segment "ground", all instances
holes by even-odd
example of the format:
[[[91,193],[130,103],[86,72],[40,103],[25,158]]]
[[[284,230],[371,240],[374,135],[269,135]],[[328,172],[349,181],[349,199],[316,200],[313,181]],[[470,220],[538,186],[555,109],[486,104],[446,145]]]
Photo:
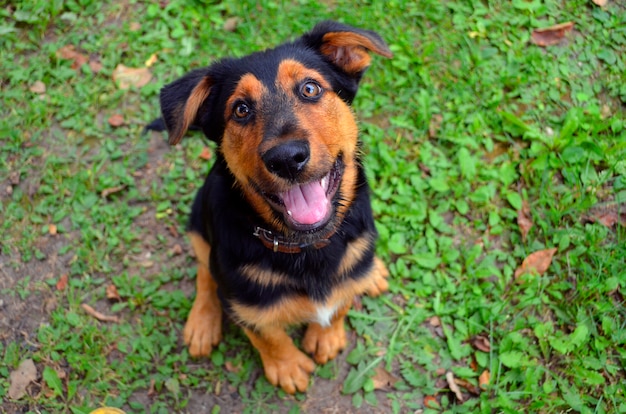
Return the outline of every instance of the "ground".
[[[482,2],[430,0],[354,3],[339,1],[159,1],[13,1],[0,9],[0,412],[87,413],[102,405],[121,407],[128,413],[259,412],[457,412],[626,412],[626,337],[624,323],[626,191],[626,8],[621,2],[608,0]],[[360,298],[347,318],[350,346],[337,360],[315,370],[309,392],[288,396],[265,381],[258,356],[241,331],[225,320],[225,338],[208,359],[191,359],[179,337],[194,296],[195,262],[184,233],[191,202],[214,158],[215,147],[195,132],[171,148],[163,134],[141,132],[158,114],[158,89],[189,71],[224,56],[239,56],[292,39],[326,18],[375,30],[389,43],[394,59],[373,58],[355,101],[379,238],[377,252],[390,269],[390,292],[378,298]]]

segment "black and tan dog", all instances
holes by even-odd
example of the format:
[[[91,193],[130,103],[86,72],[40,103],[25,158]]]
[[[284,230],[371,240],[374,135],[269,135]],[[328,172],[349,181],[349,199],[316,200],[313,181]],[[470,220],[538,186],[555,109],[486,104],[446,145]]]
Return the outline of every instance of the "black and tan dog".
[[[376,33],[329,21],[320,23],[311,31],[293,42],[237,59],[224,59],[206,68],[196,70],[163,88],[161,95],[162,116],[172,144],[177,144],[189,128],[199,129],[219,146],[216,160],[193,204],[189,227],[190,238],[198,260],[197,295],[184,330],[184,339],[192,356],[207,356],[222,337],[222,308],[241,326],[260,354],[268,380],[288,392],[304,391],[316,364],[296,347],[285,331],[288,325],[309,323],[302,346],[320,365],[334,358],[346,345],[344,318],[357,294],[377,295],[387,289],[387,269],[373,253],[377,236],[369,200],[369,188],[361,165],[357,127],[350,105],[356,94],[359,82],[370,61],[369,51],[390,58],[390,49]]]

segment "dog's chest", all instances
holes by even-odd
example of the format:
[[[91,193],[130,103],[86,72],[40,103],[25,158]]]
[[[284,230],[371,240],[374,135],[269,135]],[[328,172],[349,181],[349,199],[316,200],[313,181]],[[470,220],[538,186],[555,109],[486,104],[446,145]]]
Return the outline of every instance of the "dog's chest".
[[[332,305],[317,305],[315,314],[313,322],[318,322],[322,327],[327,327],[331,325],[331,321],[337,310],[340,304],[336,303]]]

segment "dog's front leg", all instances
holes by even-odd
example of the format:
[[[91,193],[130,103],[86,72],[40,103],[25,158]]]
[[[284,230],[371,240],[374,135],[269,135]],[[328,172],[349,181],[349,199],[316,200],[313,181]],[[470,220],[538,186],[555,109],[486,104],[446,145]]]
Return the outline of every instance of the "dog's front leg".
[[[189,234],[198,263],[196,297],[186,323],[183,334],[184,343],[189,346],[189,352],[192,357],[207,356],[211,353],[213,346],[217,345],[221,339],[222,331],[222,309],[217,293],[217,284],[209,271],[208,260],[211,246],[199,235],[193,232]]]
[[[330,360],[334,359],[340,351],[344,349],[347,343],[344,321],[346,315],[352,305],[352,301],[348,301],[347,303],[340,307],[332,318],[329,325],[323,327],[320,323],[314,322],[310,323],[305,334],[303,341],[303,349],[308,353],[314,356],[315,361],[320,364],[324,364]]]
[[[249,338],[255,348],[259,351],[264,368],[265,374],[269,382],[274,385],[278,385],[286,392],[293,395],[297,390],[302,392],[305,391],[308,385],[310,374],[315,370],[315,363],[295,346],[290,338],[282,327],[276,326],[271,326],[253,330],[244,327],[244,331]]]

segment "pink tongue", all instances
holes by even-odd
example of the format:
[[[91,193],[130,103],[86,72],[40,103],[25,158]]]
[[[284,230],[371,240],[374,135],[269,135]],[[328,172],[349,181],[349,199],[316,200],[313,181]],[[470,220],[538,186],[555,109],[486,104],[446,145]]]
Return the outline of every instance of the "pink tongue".
[[[307,225],[318,223],[326,217],[329,209],[329,203],[324,189],[319,181],[309,183],[297,186],[284,193],[280,194],[288,213],[296,223]]]

